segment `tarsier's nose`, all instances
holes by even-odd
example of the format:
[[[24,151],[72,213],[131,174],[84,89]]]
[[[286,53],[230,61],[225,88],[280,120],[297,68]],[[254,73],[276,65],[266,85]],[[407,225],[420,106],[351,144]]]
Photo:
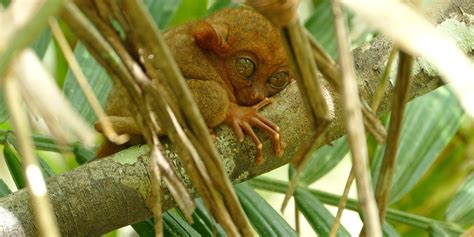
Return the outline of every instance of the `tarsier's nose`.
[[[260,90],[254,90],[251,94],[249,100],[249,102],[250,100],[252,105],[256,104],[261,101],[266,97],[264,93]]]

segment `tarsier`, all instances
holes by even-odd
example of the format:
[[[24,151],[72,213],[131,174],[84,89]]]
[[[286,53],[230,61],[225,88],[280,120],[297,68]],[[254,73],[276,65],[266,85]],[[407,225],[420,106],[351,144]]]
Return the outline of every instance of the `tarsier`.
[[[271,140],[275,152],[279,157],[283,154],[285,145],[279,132],[279,127],[263,116],[259,114],[258,110],[272,101],[268,98],[283,90],[292,79],[289,71],[288,60],[281,42],[278,29],[274,26],[264,17],[251,9],[241,8],[237,9],[227,9],[214,13],[205,19],[173,28],[165,32],[165,39],[172,53],[208,127],[212,128],[223,123],[229,125],[234,131],[238,140],[242,143],[245,132],[256,146],[256,164],[263,164],[262,144],[252,128],[257,128],[263,131]],[[125,98],[123,89],[116,85],[109,96],[107,103],[107,113],[118,132],[139,135],[139,130],[134,123],[127,105],[131,104]],[[98,156],[102,157],[115,152],[128,146],[118,146],[106,141],[98,151]]]

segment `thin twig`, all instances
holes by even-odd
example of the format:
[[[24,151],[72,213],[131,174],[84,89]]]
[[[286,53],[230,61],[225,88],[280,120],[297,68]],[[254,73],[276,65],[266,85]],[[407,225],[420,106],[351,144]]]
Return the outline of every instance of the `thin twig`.
[[[47,26],[47,21],[49,17],[54,15],[61,7],[64,1],[65,0],[51,0],[47,1],[41,1],[25,4],[19,1],[11,4],[21,5],[14,9],[11,5],[3,14],[13,19],[1,19],[12,24],[2,24],[2,28],[11,25],[17,28],[15,29],[2,29],[0,37],[0,80],[2,80],[10,62],[15,58],[16,54],[26,47],[37,38],[38,34]],[[22,13],[17,10],[21,10],[22,12],[30,10],[31,15],[25,16],[20,22],[16,22],[16,16]]]
[[[329,56],[313,37],[312,37],[310,33],[306,31],[306,34],[311,44],[311,46],[318,69],[320,70],[324,77],[337,92],[341,93],[342,88],[342,84],[338,66]],[[370,107],[366,105],[365,100],[361,97],[360,99],[363,106],[362,108],[363,114],[364,124],[367,130],[373,135],[377,142],[382,144],[385,143],[386,136],[387,132],[384,126],[376,116],[375,111],[371,111]]]
[[[47,188],[38,162],[35,158],[33,144],[31,138],[30,125],[26,114],[23,110],[23,104],[22,99],[20,96],[19,87],[15,78],[9,75],[4,82],[4,92],[6,96],[6,104],[11,117],[10,120],[13,126],[15,134],[17,138],[19,148],[19,152],[22,158],[22,163],[27,182],[27,186],[31,199],[36,225],[38,228],[38,236],[60,236],[60,234],[52,206],[47,195]]]
[[[184,80],[180,73],[179,69],[169,49],[167,48],[163,37],[155,25],[151,23],[151,18],[140,2],[136,1],[124,1],[122,6],[129,11],[128,19],[130,24],[149,33],[142,34],[143,40],[151,54],[155,57],[155,61],[145,56],[145,60],[149,60],[155,63],[162,71],[165,76],[161,79],[169,85],[177,98],[178,106],[181,110],[183,116],[187,117],[190,133],[194,136],[199,138],[199,142],[195,146],[202,148],[200,156],[207,169],[210,176],[214,177],[211,181],[221,194],[229,213],[239,232],[243,235],[252,235],[252,229],[237,199],[227,175],[224,170],[221,160],[212,142],[208,129]],[[221,219],[221,225],[227,222]],[[162,59],[158,61],[157,58]]]
[[[300,215],[298,206],[296,200],[294,200],[294,204],[295,218],[295,230],[298,235],[302,234],[301,233],[300,226]]]
[[[372,101],[371,107],[374,112],[378,110],[379,107],[384,94],[386,85],[389,80],[390,75],[392,68],[394,60],[396,57],[398,52],[398,48],[394,46],[388,57],[387,63],[383,73],[381,79],[376,88],[373,96]]]
[[[155,137],[158,132],[156,122],[151,116],[149,102],[139,102],[145,98],[143,93],[144,89],[148,94],[151,87],[151,82],[140,68],[128,54],[127,50],[123,48],[119,38],[109,26],[102,21],[96,13],[91,10],[94,8],[88,8],[86,12],[97,25],[102,33],[106,35],[113,48],[102,37],[95,29],[95,27],[87,26],[87,21],[73,4],[68,4],[66,9],[69,13],[63,15],[65,21],[74,26],[78,35],[83,41],[86,46],[103,66],[109,70],[112,75],[120,75],[111,77],[118,79],[120,83],[125,84],[131,100],[136,106],[130,109],[136,108],[140,113],[134,113],[135,119],[148,143],[153,147],[159,146]],[[171,165],[165,165],[159,161],[158,165],[164,175],[166,184],[174,184],[168,187],[173,194],[180,194],[175,197],[178,204],[187,205],[180,207],[186,210],[194,210],[194,205],[189,195],[183,195],[181,191],[185,189],[177,177],[173,170],[169,170]],[[153,192],[158,193],[160,190],[156,187],[152,186]],[[155,159],[150,159],[150,162],[155,162]],[[149,164],[149,167],[154,167],[154,164]],[[157,154],[150,154],[156,158]],[[114,53],[117,52],[120,58]],[[156,216],[162,213],[155,213]],[[158,102],[164,102],[159,99]],[[184,200],[186,198],[191,200]]]
[[[150,157],[150,162],[148,163],[151,176],[150,181],[151,179],[151,187],[157,187],[152,189],[153,202],[152,206],[152,210],[154,221],[155,237],[159,237],[163,236],[163,225],[162,216],[161,193],[161,177],[158,165],[159,156],[162,155],[157,146],[153,146]]]
[[[349,192],[353,182],[354,178],[355,178],[353,168],[351,168],[349,175],[346,182],[344,190],[338,205],[338,210],[335,217],[330,233],[329,237],[335,237],[337,234],[338,229],[340,225],[340,221],[348,199]]]
[[[378,85],[375,91],[372,101],[372,109],[374,114],[376,114],[380,104],[382,100],[383,95],[385,91],[386,83],[388,82],[389,74],[391,70],[395,56],[397,55],[398,49],[395,47],[393,47],[388,59],[384,72]],[[346,181],[345,187],[338,206],[338,210],[335,219],[334,223],[331,229],[330,236],[332,237],[336,236],[338,228],[340,224],[340,220],[348,199],[349,192],[355,177],[353,168],[351,168],[350,173]]]
[[[364,222],[367,227],[366,231],[368,236],[382,236],[382,232],[380,223],[378,219],[378,213],[372,189],[368,168],[368,160],[367,147],[359,96],[354,69],[353,61],[349,43],[347,37],[343,14],[338,1],[332,0],[331,4],[334,17],[336,35],[343,81],[343,91],[342,95],[344,108],[346,128],[347,128],[352,157],[352,162],[357,183],[359,201],[361,206],[364,218]]]
[[[293,158],[296,172],[291,181],[291,185],[282,204],[281,211],[283,212],[287,205],[289,200],[295,191],[298,179],[301,172],[302,168],[309,158],[308,154],[316,144],[320,144],[320,140],[325,138],[325,131],[330,121],[330,117],[327,105],[322,92],[321,81],[316,64],[313,58],[314,56],[311,52],[311,46],[309,41],[305,34],[304,28],[297,21],[282,29],[283,40],[292,70],[297,82],[297,84],[307,109],[311,116],[314,130],[313,135],[309,140],[305,141]]]
[[[392,186],[392,182],[396,157],[397,154],[404,113],[411,85],[411,76],[413,60],[413,57],[405,53],[401,52],[399,54],[399,61],[397,79],[395,87],[395,93],[392,100],[392,112],[390,117],[389,132],[388,138],[390,142],[386,145],[383,159],[380,170],[380,174],[377,181],[376,190],[376,195],[379,211],[380,220],[383,224],[386,209],[388,205],[390,191]]]
[[[286,193],[280,209],[282,213],[284,212],[289,202],[289,201],[296,189],[301,172],[310,158],[310,153],[317,148],[318,144],[323,144],[324,140],[326,137],[325,131],[325,127],[320,126],[318,130],[314,131],[310,139],[309,139],[301,145],[298,150],[292,158],[292,163],[295,168],[295,174],[291,178],[289,187]]]

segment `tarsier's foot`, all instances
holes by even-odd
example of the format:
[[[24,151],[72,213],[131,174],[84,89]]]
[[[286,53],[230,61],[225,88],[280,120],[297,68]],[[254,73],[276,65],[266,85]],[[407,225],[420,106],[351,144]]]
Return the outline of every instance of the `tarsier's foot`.
[[[277,156],[281,157],[283,154],[286,146],[279,131],[279,127],[275,124],[257,112],[258,110],[273,102],[268,98],[266,98],[252,107],[239,106],[233,103],[230,104],[225,122],[227,124],[232,127],[240,143],[244,140],[244,132],[249,135],[251,139],[256,146],[256,164],[262,164],[265,160],[262,151],[263,145],[253,130],[253,126],[259,128],[270,137],[275,152]]]

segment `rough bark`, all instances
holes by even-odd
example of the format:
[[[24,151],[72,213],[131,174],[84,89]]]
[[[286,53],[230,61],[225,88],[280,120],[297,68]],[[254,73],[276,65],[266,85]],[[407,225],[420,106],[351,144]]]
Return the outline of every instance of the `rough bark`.
[[[48,180],[48,191],[63,236],[96,236],[117,228],[143,220],[151,216],[151,212],[147,207],[150,200],[150,182],[147,166],[147,149],[143,146],[129,149],[107,158],[84,165],[74,170]],[[270,141],[264,140],[264,154],[267,160],[263,165],[257,166],[254,161],[254,147],[247,138],[242,145],[236,140],[230,128],[224,126],[218,127],[216,145],[220,153],[227,171],[234,183],[238,183],[274,169],[288,163],[302,141],[310,137],[311,127],[295,83],[277,96],[275,102],[263,110],[264,115],[279,125],[285,141],[288,145],[284,157],[278,158],[273,154]],[[362,94],[366,99],[370,100],[384,67],[391,44],[382,38],[378,39],[353,51],[359,85]],[[17,235],[35,236],[36,231],[26,190],[20,190],[0,200],[0,236]],[[344,135],[340,98],[329,85],[325,85],[325,95],[328,102],[332,118],[329,130],[328,142]],[[410,98],[418,97],[439,87],[442,83],[438,76],[430,75],[423,68],[417,71],[411,90]],[[169,143],[165,142],[166,154],[172,160],[187,186],[192,190],[192,186],[178,160]],[[386,87],[385,95],[380,108],[381,113],[389,111],[392,85]],[[164,210],[174,206],[171,196],[165,192],[162,199]],[[465,12],[473,14],[472,4],[461,0],[457,3]],[[460,8],[450,7],[451,12],[459,12]],[[265,134],[258,134],[264,139]],[[440,15],[447,16],[446,12]]]

